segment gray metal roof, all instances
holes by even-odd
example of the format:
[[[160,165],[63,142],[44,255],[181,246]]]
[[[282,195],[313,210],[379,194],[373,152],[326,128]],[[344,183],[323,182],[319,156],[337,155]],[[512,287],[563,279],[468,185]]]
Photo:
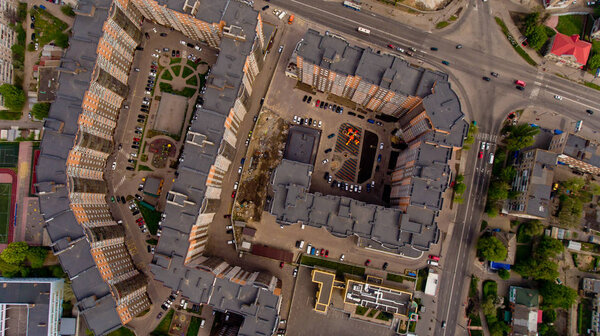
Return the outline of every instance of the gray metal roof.
[[[569,134],[563,152],[566,155],[573,157],[597,167],[600,167],[600,149],[599,145],[595,142],[586,139],[574,134]]]
[[[428,249],[431,244],[437,241],[438,230],[435,224],[435,215],[433,211],[412,209],[406,216],[400,210],[369,204],[345,197],[308,192],[313,168],[311,165],[284,159],[273,174],[272,186],[274,194],[270,211],[281,224],[293,224],[298,222],[315,227],[325,227],[333,236],[344,237],[354,235],[370,241],[392,252],[416,256],[420,255],[422,249]]]

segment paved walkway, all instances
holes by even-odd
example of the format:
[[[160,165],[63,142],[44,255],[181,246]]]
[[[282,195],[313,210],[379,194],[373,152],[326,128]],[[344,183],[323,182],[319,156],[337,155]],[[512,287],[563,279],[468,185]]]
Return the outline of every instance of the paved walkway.
[[[18,169],[18,177],[16,199],[18,204],[16,221],[15,234],[14,238],[18,241],[25,241],[26,223],[26,208],[24,200],[29,194],[29,186],[31,175],[32,144],[33,143],[28,141],[26,142],[20,142],[19,146]]]

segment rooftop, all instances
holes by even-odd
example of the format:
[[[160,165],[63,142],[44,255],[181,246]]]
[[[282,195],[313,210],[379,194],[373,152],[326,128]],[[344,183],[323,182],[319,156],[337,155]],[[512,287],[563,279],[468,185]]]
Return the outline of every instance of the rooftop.
[[[563,151],[564,154],[573,157],[582,161],[590,164],[596,167],[600,167],[600,147],[597,142],[592,141],[584,138],[578,135],[569,133],[567,137],[567,141]]]
[[[560,33],[556,33],[550,52],[551,53],[557,56],[572,56],[576,59],[577,63],[584,65],[586,64],[592,47],[591,43],[584,41],[580,40],[577,34],[570,36],[565,35]]]
[[[520,287],[514,286],[510,286],[509,291],[509,301],[514,304],[521,305],[528,307],[537,307],[539,304],[539,294],[537,290]]]

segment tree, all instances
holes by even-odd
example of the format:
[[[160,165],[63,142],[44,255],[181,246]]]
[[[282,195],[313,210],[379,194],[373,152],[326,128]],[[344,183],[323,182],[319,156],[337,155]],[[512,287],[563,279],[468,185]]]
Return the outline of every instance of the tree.
[[[557,313],[556,310],[552,309],[548,309],[543,311],[543,322],[546,323],[554,323],[557,317]]]
[[[494,297],[490,296],[489,296],[484,299],[484,300],[481,305],[482,310],[485,316],[492,316],[496,314],[496,311],[494,303]]]
[[[562,243],[558,240],[547,236],[543,236],[537,246],[535,250],[535,254],[537,258],[554,258],[558,254],[563,252],[564,247]]]
[[[589,59],[587,65],[589,69],[595,69],[600,68],[600,54],[593,54]],[[600,8],[599,6],[598,8]]]
[[[567,310],[576,302],[577,298],[577,291],[569,287],[557,284],[552,281],[542,281],[540,288],[540,293],[543,298],[543,304],[544,310],[547,309],[562,308]]]
[[[501,181],[493,181],[490,185],[489,189],[488,190],[488,200],[492,202],[494,202],[507,199],[508,197],[508,192],[511,188],[509,184],[507,182]]]
[[[13,85],[9,84],[0,85],[0,95],[2,95],[4,99],[5,105],[10,111],[20,112],[23,108],[26,99],[25,94],[23,90]]]
[[[463,183],[455,183],[454,188],[455,193],[459,195],[461,195],[465,192],[466,188],[466,185]]]
[[[531,257],[522,261],[518,261],[515,265],[514,270],[522,276],[532,278],[536,280],[546,280],[553,281],[559,276],[558,269],[558,265],[554,262],[550,260],[546,259],[539,259]]]
[[[0,258],[7,263],[15,265],[20,265],[25,261],[29,247],[26,242],[13,242],[6,247],[0,254]]]
[[[522,223],[520,229],[524,235],[530,236],[531,237],[541,235],[543,232],[543,226],[540,222],[539,220],[532,220],[532,221],[524,223]]]
[[[484,236],[479,239],[477,246],[478,255],[490,261],[502,261],[506,259],[507,255],[507,249],[501,241],[497,238],[493,236]]]
[[[496,320],[494,322],[490,323],[488,318],[488,327],[489,331],[492,336],[502,336],[506,333],[509,333],[511,330],[510,326],[508,326],[505,322]]]
[[[508,183],[512,182],[516,175],[516,169],[512,166],[503,167],[498,177],[501,180]]]
[[[29,247],[28,251],[26,252],[27,256],[27,259],[32,268],[40,268],[42,267],[47,255],[47,251],[45,248],[41,247]]]
[[[506,144],[509,151],[515,151],[533,145],[534,141],[533,137],[539,133],[539,129],[536,127],[532,127],[525,123],[522,123],[517,125],[512,128],[509,135],[505,139]]]
[[[535,29],[539,24],[540,18],[540,14],[539,12],[535,12],[526,16],[524,22],[524,35],[526,36],[532,34]]]
[[[64,5],[60,7],[62,8],[61,9],[62,13],[68,16],[73,17],[75,16],[75,13],[73,9],[70,5]]]
[[[31,112],[34,118],[38,120],[43,120],[43,119],[48,117],[48,115],[50,107],[50,103],[37,103],[33,105]]]
[[[542,48],[545,43],[548,39],[545,28],[541,25],[537,25],[533,30],[527,37],[528,41],[530,47],[536,50],[538,50]]]
[[[456,184],[457,183],[461,183],[464,182],[464,175],[460,174],[458,174],[455,179]]]
[[[508,280],[510,277],[510,273],[509,271],[504,269],[500,269],[498,272],[499,277],[503,280]]]

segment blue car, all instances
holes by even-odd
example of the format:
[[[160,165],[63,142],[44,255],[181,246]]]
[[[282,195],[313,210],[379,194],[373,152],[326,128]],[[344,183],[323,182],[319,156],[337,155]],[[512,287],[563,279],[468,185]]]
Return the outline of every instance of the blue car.
[[[380,153],[377,158],[377,161],[378,163],[381,162],[382,155]]]
[[[367,119],[367,122],[373,124],[375,123],[375,120],[371,119]]]
[[[316,250],[313,246],[311,249],[311,253],[309,254],[314,255],[315,255],[316,251]]]

